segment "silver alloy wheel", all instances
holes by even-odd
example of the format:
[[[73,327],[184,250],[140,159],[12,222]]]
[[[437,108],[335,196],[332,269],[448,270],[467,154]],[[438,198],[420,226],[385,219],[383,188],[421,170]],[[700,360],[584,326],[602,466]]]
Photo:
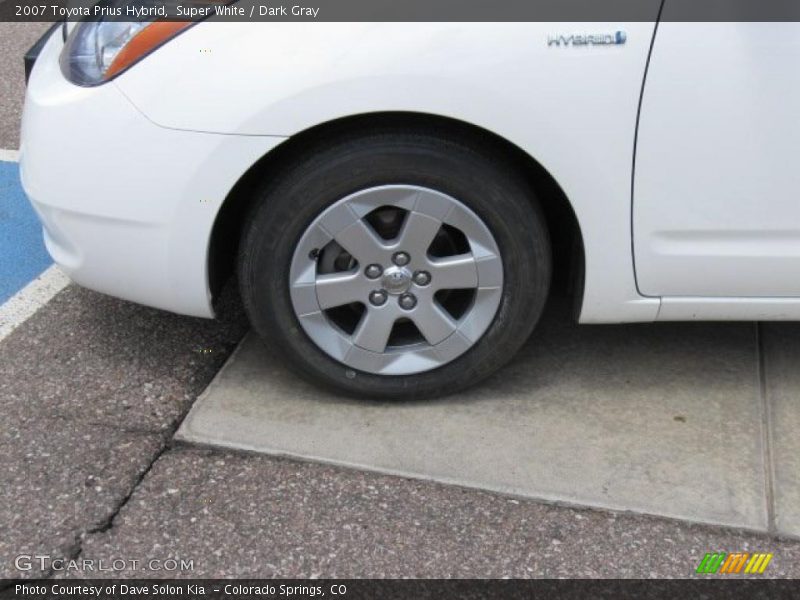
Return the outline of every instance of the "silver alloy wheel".
[[[406,375],[427,371],[449,363],[472,347],[491,325],[502,297],[503,267],[499,249],[489,229],[475,213],[458,200],[435,190],[411,185],[390,185],[364,189],[334,203],[317,217],[304,232],[294,252],[290,270],[290,292],[294,310],[306,334],[328,355],[355,370],[384,375]]]

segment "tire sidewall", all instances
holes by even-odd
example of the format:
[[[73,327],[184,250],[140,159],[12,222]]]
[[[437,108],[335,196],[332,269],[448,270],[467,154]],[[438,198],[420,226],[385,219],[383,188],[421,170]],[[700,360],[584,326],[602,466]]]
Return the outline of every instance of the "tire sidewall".
[[[286,171],[280,179],[262,189],[243,238],[240,265],[242,296],[254,329],[264,341],[306,376],[348,393],[379,398],[418,397],[451,393],[482,379],[507,361],[526,340],[541,315],[550,280],[549,237],[531,189],[520,176],[469,148],[422,137],[378,136],[372,139],[342,144],[317,153]],[[425,187],[447,194],[471,208],[489,228],[500,250],[504,275],[503,293],[492,324],[472,348],[451,362],[429,371],[410,375],[386,376],[357,371],[331,358],[309,338],[298,321],[290,298],[289,271],[299,239],[318,215],[335,202],[358,191],[377,186],[398,184]]]

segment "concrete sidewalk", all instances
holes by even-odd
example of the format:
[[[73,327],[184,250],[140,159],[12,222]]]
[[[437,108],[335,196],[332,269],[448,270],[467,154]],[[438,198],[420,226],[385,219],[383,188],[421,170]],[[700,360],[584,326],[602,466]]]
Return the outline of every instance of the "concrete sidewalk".
[[[248,337],[192,410],[177,433],[180,440],[300,458],[577,505],[636,512],[795,536],[800,535],[800,485],[798,481],[800,361],[794,325],[758,326],[754,324],[673,324],[585,327],[572,324],[562,306],[551,306],[536,334],[512,364],[483,385],[461,396],[421,403],[360,402],[327,394],[286,372],[257,338]]]

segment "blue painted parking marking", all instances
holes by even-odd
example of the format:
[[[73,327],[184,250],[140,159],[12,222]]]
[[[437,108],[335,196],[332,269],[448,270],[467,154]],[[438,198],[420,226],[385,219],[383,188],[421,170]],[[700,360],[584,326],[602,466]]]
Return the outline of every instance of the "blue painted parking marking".
[[[41,226],[35,213],[26,198],[20,183],[18,164],[14,162],[0,162],[0,305],[33,280],[53,263],[46,251],[42,237]]]

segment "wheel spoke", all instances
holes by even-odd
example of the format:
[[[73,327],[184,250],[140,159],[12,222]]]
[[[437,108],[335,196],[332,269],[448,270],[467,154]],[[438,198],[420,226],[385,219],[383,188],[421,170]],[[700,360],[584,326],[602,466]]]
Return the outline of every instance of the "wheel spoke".
[[[422,213],[412,211],[407,216],[397,243],[397,247],[407,252],[414,254],[425,254],[433,241],[441,226],[441,221]]]
[[[374,262],[379,262],[386,252],[385,248],[380,239],[370,227],[363,220],[359,219],[334,236],[337,243],[338,243],[362,264]]]
[[[318,276],[316,280],[316,291],[319,304],[323,310],[357,302],[364,302],[367,294],[364,282],[360,273],[348,272],[344,273],[335,273]]]
[[[363,316],[352,338],[353,343],[367,350],[378,353],[381,353],[385,351],[393,326],[397,318],[397,314],[393,307],[389,306],[385,306],[380,308],[368,307]]]
[[[288,273],[292,307],[302,329],[312,342],[333,360],[341,364],[350,378],[359,372],[390,376],[414,375],[449,363],[470,349],[492,325],[502,297],[504,277],[501,253],[489,228],[465,203],[436,190],[419,186],[395,184],[365,188],[333,202],[306,226],[296,245]],[[434,248],[451,249],[462,254],[435,257],[428,253]],[[456,319],[440,301],[460,309]],[[347,306],[358,303],[360,310],[346,311]],[[393,220],[404,213],[402,224]],[[398,325],[396,343],[392,331]],[[398,210],[391,215],[386,207]],[[475,291],[466,295],[458,290]]]
[[[431,266],[432,284],[436,290],[459,289],[469,289],[478,287],[478,278],[476,262],[474,258],[471,254],[462,254],[431,261]]]
[[[431,303],[421,304],[411,313],[411,317],[415,324],[430,345],[436,345],[448,337],[456,330],[457,326],[456,322],[439,307],[435,303]]]

